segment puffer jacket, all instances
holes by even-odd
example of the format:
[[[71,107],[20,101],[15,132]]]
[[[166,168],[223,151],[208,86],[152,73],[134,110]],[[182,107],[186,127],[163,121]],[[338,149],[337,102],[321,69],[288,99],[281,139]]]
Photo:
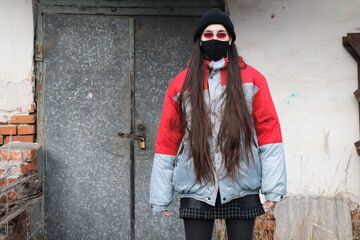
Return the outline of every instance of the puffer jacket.
[[[214,206],[218,191],[220,191],[221,203],[226,203],[236,198],[251,194],[258,194],[260,189],[266,200],[279,202],[286,192],[286,169],[280,125],[270,93],[266,79],[255,69],[243,62],[242,58],[238,58],[241,69],[241,77],[248,108],[253,117],[255,137],[255,142],[252,147],[254,159],[248,162],[244,159],[239,159],[240,165],[234,180],[227,176],[223,166],[222,155],[216,145],[216,139],[210,139],[210,152],[215,169],[215,185],[210,183],[204,184],[197,183],[189,145],[186,140],[186,132],[173,126],[178,125],[180,121],[177,111],[179,105],[176,100],[180,92],[188,69],[184,70],[177,75],[170,84],[166,92],[156,142],[154,159],[150,187],[150,203],[154,211],[168,210],[173,198],[174,191],[179,192],[181,197],[190,197],[207,203]],[[220,95],[226,86],[226,71],[227,59],[223,59],[217,62],[204,62],[210,70],[206,72],[204,82],[205,100],[210,110],[210,119],[214,126],[212,131],[216,138],[221,119],[217,114],[221,109]],[[243,154],[240,158],[246,158]]]

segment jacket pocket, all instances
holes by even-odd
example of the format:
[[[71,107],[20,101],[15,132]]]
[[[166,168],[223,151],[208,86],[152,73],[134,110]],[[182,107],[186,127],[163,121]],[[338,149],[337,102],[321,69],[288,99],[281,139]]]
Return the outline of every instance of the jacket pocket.
[[[242,160],[240,164],[240,168],[238,170],[237,176],[235,181],[238,186],[240,186],[241,189],[246,190],[256,190],[260,188],[261,184],[261,165],[258,153],[258,149],[254,146],[252,150],[253,155],[253,159],[249,159],[249,163],[248,164],[246,160]]]
[[[173,183],[174,190],[177,192],[184,193],[188,193],[190,189],[196,185],[196,179],[192,162],[192,158],[189,156],[189,152],[186,146],[184,144],[182,148],[182,149],[179,153],[176,159],[176,164],[174,168],[173,179],[172,183]]]
[[[261,185],[261,181],[260,178],[255,178],[247,177],[245,180],[245,178],[237,180],[237,184],[239,185],[242,190],[247,190],[247,191],[251,190],[255,190],[259,189]]]

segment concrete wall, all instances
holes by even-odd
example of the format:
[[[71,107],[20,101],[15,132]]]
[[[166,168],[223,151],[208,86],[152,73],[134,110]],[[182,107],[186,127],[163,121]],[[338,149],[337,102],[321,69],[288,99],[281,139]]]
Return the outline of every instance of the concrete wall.
[[[353,143],[359,140],[359,129],[358,104],[353,94],[357,87],[357,63],[345,49],[342,44],[342,36],[346,36],[347,32],[360,32],[360,1],[346,0],[303,0],[229,0],[228,5],[231,17],[235,25],[237,36],[236,42],[240,53],[248,63],[256,68],[267,77],[282,126],[287,160],[288,182],[288,192],[293,194],[318,195],[337,195],[343,192],[355,195],[359,203],[360,189],[360,160],[355,150]]]
[[[33,44],[34,36],[32,0],[0,0],[0,59],[0,121],[6,121],[11,114],[28,113],[33,107],[34,98],[33,93],[33,84],[32,80],[33,70]]]

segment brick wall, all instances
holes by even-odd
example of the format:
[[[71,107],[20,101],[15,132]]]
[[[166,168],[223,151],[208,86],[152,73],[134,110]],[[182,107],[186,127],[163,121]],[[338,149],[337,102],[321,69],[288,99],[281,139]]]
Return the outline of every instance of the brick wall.
[[[352,220],[353,236],[353,240],[360,240],[360,206],[358,206],[358,208],[352,211]]]
[[[30,235],[29,233],[30,231],[30,220],[29,215],[27,211],[24,211],[17,216],[9,222],[7,227],[8,229],[7,233],[3,231],[2,235],[0,233],[0,239],[1,240],[28,240]],[[1,236],[3,237],[2,239]]]
[[[274,239],[274,232],[276,227],[276,223],[274,215],[272,211],[269,212],[256,218],[256,220],[254,230],[254,239],[257,240],[270,240]]]
[[[5,121],[0,121],[0,146],[7,143],[12,142],[36,142],[36,116],[33,109],[31,109],[29,114],[23,115],[14,115],[10,117]]]
[[[33,219],[29,216],[29,212],[33,211],[32,205],[41,202],[42,192],[41,180],[42,172],[42,166],[38,164],[37,157],[40,145],[35,143],[9,143],[0,147],[0,222],[3,223],[0,230],[0,240],[23,240],[28,239],[31,234],[30,226],[33,221],[37,221],[35,225],[40,226],[39,219]],[[18,129],[20,125],[15,127]]]
[[[273,240],[274,238],[274,233],[276,225],[275,219],[274,215],[272,211],[269,212],[256,218],[253,239],[256,240]],[[216,220],[216,225],[215,234],[213,237],[214,240],[227,240],[226,224],[224,220]]]

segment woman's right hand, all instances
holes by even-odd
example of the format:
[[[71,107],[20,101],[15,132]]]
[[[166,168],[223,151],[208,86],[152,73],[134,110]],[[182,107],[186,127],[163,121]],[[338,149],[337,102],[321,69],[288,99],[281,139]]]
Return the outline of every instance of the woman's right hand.
[[[163,213],[163,214],[168,217],[172,216],[172,213],[168,212],[170,211],[165,210],[161,212]]]

